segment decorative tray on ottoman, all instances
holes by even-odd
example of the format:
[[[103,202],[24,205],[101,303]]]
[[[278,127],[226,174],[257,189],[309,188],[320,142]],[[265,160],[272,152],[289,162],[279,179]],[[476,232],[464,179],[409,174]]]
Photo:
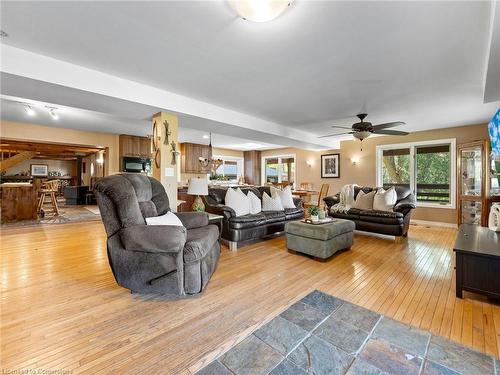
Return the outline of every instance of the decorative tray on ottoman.
[[[301,220],[301,222],[314,225],[320,225],[335,222],[336,220],[332,218],[327,218],[323,219],[318,220],[320,221],[314,222],[310,219],[305,219]]]

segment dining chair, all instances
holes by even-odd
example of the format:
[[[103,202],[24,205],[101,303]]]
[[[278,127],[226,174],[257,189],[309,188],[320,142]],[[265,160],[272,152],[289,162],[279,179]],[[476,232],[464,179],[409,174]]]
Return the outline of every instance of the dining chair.
[[[297,190],[302,190],[309,191],[313,190],[313,183],[309,182],[301,182],[299,185],[299,189]]]
[[[303,205],[307,213],[307,209],[312,206],[317,206],[323,209],[325,204],[323,200],[328,194],[329,188],[329,184],[325,183],[321,185],[321,188],[317,200],[312,200],[303,204]]]

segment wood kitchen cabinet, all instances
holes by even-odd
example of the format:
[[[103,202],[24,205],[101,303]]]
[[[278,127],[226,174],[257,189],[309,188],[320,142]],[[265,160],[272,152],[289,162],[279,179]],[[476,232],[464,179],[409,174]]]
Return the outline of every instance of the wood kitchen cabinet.
[[[150,141],[147,137],[143,137],[127,135],[120,135],[119,140],[119,149],[120,157],[127,156],[144,157],[151,158],[151,150]]]
[[[199,173],[201,174],[210,173],[210,166],[203,167],[199,161],[199,157],[206,158],[210,158],[210,147],[206,145],[190,143],[183,143],[180,145],[181,157],[181,173]]]

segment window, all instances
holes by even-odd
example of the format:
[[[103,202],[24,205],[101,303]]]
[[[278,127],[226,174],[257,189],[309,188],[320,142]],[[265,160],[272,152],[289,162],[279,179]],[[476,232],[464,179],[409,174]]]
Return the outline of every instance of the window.
[[[418,142],[405,144],[377,146],[377,184],[385,187],[396,186],[405,186],[410,188],[416,196],[418,206],[433,207],[455,208],[455,167],[456,163],[455,154],[455,139]]]
[[[212,157],[216,159],[220,159],[224,162],[217,168],[216,173],[222,179],[228,181],[237,181],[243,174],[243,158],[234,157],[218,156],[214,156]]]
[[[280,183],[284,182],[295,183],[295,155],[285,155],[281,156],[264,157],[262,158],[263,172],[263,181],[266,183]]]

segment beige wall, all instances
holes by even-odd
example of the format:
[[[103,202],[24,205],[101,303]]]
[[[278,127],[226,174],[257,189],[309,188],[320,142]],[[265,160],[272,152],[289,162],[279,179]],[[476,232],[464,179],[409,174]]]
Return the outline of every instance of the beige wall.
[[[62,128],[49,127],[30,123],[23,123],[1,120],[0,137],[5,138],[24,140],[84,145],[93,146],[108,147],[109,156],[105,167],[108,174],[119,173],[119,135],[84,131]]]
[[[76,162],[69,160],[63,160],[41,159],[29,159],[6,170],[6,175],[14,175],[28,172],[29,175],[31,168],[31,164],[44,164],[48,165],[48,172],[60,172],[63,177],[67,175],[72,176],[76,176]]]
[[[330,194],[337,193],[344,184],[355,183],[359,185],[372,186],[376,185],[376,145],[403,143],[440,139],[455,138],[457,144],[488,138],[487,124],[476,125],[417,132],[404,137],[393,136],[375,137],[363,141],[363,151],[360,150],[360,142],[356,140],[342,141],[340,150],[336,150],[316,152],[292,148],[263,151],[261,156],[269,156],[285,154],[296,154],[297,162],[296,171],[298,183],[305,181],[314,183],[316,190],[323,183],[330,183]],[[456,223],[457,211],[453,209],[435,208],[417,208],[411,218],[415,219],[451,223]],[[340,178],[334,179],[320,179],[320,154],[340,152]],[[359,158],[357,165],[352,165],[351,158]],[[307,164],[308,160],[313,164],[310,168]]]

